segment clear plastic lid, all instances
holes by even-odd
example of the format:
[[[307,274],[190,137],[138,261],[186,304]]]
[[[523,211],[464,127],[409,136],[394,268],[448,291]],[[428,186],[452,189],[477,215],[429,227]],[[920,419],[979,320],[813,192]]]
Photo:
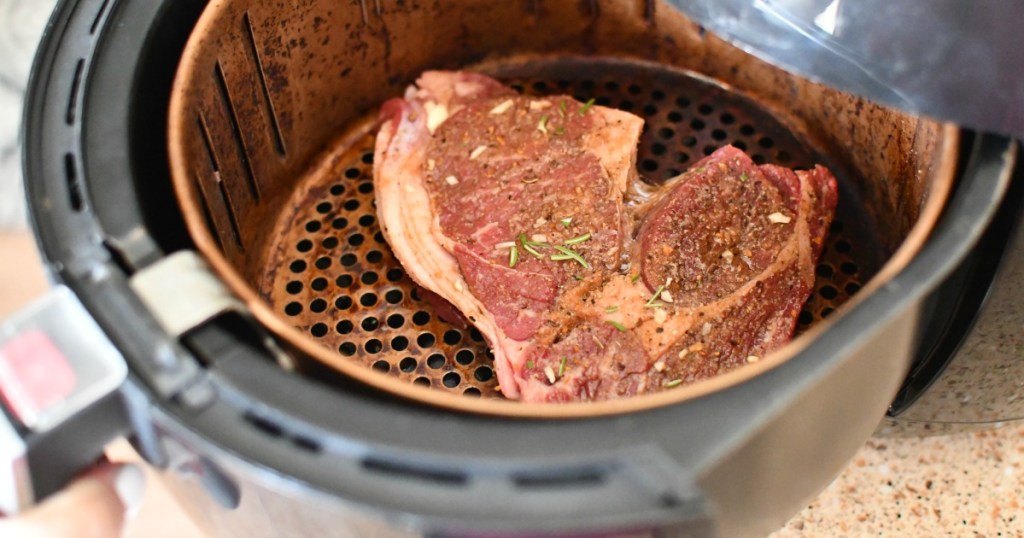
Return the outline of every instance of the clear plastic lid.
[[[1018,41],[1024,21],[1024,2],[950,0],[906,1],[878,0],[666,0],[706,28],[760,58],[805,77],[913,113],[922,114],[983,130],[1019,136],[1024,134],[1024,47]]]

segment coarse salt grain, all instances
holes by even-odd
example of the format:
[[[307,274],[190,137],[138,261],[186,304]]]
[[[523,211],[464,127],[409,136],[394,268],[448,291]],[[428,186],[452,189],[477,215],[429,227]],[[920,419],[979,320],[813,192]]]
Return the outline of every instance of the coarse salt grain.
[[[657,308],[654,312],[654,319],[657,324],[661,325],[667,320],[668,314],[665,310],[661,308]]]
[[[453,186],[458,184],[459,182],[457,178],[453,175],[450,175],[445,178],[445,182],[449,185]]]

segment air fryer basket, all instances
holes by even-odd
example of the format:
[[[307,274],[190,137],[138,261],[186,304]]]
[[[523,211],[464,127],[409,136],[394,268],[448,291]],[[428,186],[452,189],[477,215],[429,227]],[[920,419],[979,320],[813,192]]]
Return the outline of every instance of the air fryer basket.
[[[175,83],[170,112],[170,146],[173,179],[189,229],[201,251],[258,318],[293,350],[300,369],[318,373],[324,365],[384,390],[441,405],[484,412],[554,416],[622,411],[685,399],[738,382],[783,362],[828,326],[822,320],[856,294],[867,294],[902,269],[925,239],[950,191],[958,136],[954,127],[900,113],[789,75],[733,48],[661,3],[649,1],[499,2],[476,0],[427,4],[361,1],[350,9],[329,1],[304,0],[286,9],[267,3],[227,0],[210,4],[190,40]],[[486,346],[475,330],[458,328],[440,319],[394,259],[377,226],[371,177],[376,105],[400,93],[423,69],[480,69],[529,94],[566,93],[636,113],[647,120],[638,159],[641,174],[652,183],[670,178],[722,144],[735,144],[756,160],[798,167],[826,163],[841,181],[840,207],[817,272],[815,292],[799,319],[800,339],[758,363],[696,385],[622,402],[552,406],[513,404],[500,399]]]

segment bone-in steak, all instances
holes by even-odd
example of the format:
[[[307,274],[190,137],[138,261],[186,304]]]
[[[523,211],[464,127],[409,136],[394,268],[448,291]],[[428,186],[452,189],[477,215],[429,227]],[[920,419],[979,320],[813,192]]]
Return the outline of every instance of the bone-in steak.
[[[800,309],[812,289],[815,265],[836,206],[836,179],[823,167],[797,172],[777,166],[754,164],[742,151],[724,146],[645,198],[635,197],[636,187],[635,157],[643,120],[631,114],[560,96],[534,98],[519,95],[486,76],[459,72],[427,72],[400,98],[385,103],[376,148],[375,184],[379,217],[386,237],[413,280],[453,304],[485,337],[494,350],[496,371],[503,395],[528,401],[572,401],[616,398],[660,390],[707,378],[759,359],[791,339]]]

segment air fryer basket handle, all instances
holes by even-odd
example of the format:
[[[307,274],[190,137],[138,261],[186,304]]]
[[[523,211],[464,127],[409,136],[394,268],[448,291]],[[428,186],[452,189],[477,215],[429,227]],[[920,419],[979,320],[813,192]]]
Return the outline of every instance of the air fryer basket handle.
[[[128,422],[121,394],[128,372],[126,362],[73,293],[65,287],[59,286],[11,318],[0,323],[0,492],[0,514],[15,514],[60,489],[78,473],[101,457],[106,444],[126,431]]]

